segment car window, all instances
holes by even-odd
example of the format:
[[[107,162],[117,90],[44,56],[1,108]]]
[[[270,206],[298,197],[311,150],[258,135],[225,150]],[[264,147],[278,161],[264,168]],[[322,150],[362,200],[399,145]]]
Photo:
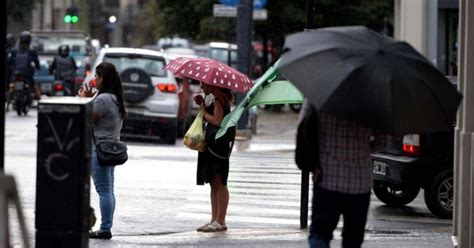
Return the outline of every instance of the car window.
[[[228,57],[228,50],[226,49],[221,49],[211,48],[210,51],[210,58],[212,58],[220,61],[224,63],[227,63]],[[237,62],[237,51],[235,50],[231,50],[231,62],[232,64],[236,64]]]
[[[165,62],[164,58],[160,57],[155,57],[143,55],[127,54],[106,54],[103,62],[108,62],[114,64],[119,72],[123,71],[129,68],[138,68],[142,69],[150,74],[150,76],[159,77],[166,77],[168,71],[164,70]]]
[[[45,35],[36,35],[32,37],[31,47],[39,53],[54,53],[54,54],[58,53],[58,49],[60,45],[69,45],[71,54],[84,55],[89,55],[87,49],[87,42],[85,38],[80,36],[76,37]]]

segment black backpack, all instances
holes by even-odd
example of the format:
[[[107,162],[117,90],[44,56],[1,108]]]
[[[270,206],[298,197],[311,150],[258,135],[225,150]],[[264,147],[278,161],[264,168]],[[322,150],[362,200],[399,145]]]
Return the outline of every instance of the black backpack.
[[[314,172],[316,168],[319,168],[319,153],[318,130],[318,115],[316,111],[310,111],[301,121],[298,126],[297,131],[296,139],[295,160],[296,164],[300,170],[310,172]]]

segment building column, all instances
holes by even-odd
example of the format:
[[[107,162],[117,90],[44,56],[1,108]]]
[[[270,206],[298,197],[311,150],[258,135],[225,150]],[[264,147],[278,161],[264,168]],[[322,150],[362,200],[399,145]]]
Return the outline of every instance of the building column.
[[[460,67],[459,76],[459,88],[463,95],[462,105],[458,114],[458,119],[456,131],[455,161],[455,175],[454,179],[455,183],[455,201],[454,205],[455,211],[453,223],[454,228],[453,232],[454,236],[455,246],[461,248],[472,248],[474,245],[474,172],[472,165],[474,161],[474,71],[468,68],[474,68],[474,44],[467,42],[474,40],[474,16],[467,14],[474,12],[474,2],[466,0],[460,0],[460,14],[459,29],[460,33],[459,62]]]

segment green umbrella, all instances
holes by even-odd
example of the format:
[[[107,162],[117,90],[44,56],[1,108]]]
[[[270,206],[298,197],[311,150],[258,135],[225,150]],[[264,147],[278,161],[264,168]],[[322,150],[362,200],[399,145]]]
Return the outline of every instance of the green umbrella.
[[[236,126],[238,121],[244,112],[253,106],[264,104],[266,105],[291,103],[289,104],[302,103],[304,98],[302,94],[290,81],[284,80],[276,80],[279,74],[279,72],[275,69],[279,61],[277,63],[266,71],[263,76],[259,78],[252,88],[248,91],[243,100],[228,114],[223,118],[220,129],[218,131],[215,138],[219,138],[225,134],[228,128]]]

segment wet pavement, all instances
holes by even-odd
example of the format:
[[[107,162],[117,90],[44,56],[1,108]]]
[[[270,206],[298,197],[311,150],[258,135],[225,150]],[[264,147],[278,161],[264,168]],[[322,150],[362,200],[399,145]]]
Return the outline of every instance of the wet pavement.
[[[175,146],[142,142],[129,142],[129,161],[124,165],[116,168],[116,193],[117,203],[113,230],[114,238],[108,241],[90,240],[90,247],[172,247],[176,246],[195,247],[307,247],[307,230],[299,230],[299,213],[300,173],[293,161],[295,134],[297,115],[285,107],[281,112],[259,111],[257,133],[249,141],[237,141],[231,159],[231,168],[229,180],[230,201],[227,218],[228,231],[223,233],[198,233],[194,229],[210,219],[209,186],[195,186],[196,153],[184,147],[179,139]],[[424,205],[422,193],[415,201],[403,208],[389,208],[372,196],[371,207],[366,232],[366,240],[363,247],[428,247],[432,248],[451,247],[451,220],[443,220],[435,218]],[[26,117],[19,117],[10,111],[6,117],[6,173],[15,175],[19,187],[21,199],[28,226],[30,240],[34,245],[34,215],[36,172],[36,111],[34,110]],[[21,247],[16,217],[11,207],[12,242],[16,247]],[[342,219],[335,233],[334,247],[340,247]],[[91,193],[91,205],[98,211],[98,198],[92,186]]]

